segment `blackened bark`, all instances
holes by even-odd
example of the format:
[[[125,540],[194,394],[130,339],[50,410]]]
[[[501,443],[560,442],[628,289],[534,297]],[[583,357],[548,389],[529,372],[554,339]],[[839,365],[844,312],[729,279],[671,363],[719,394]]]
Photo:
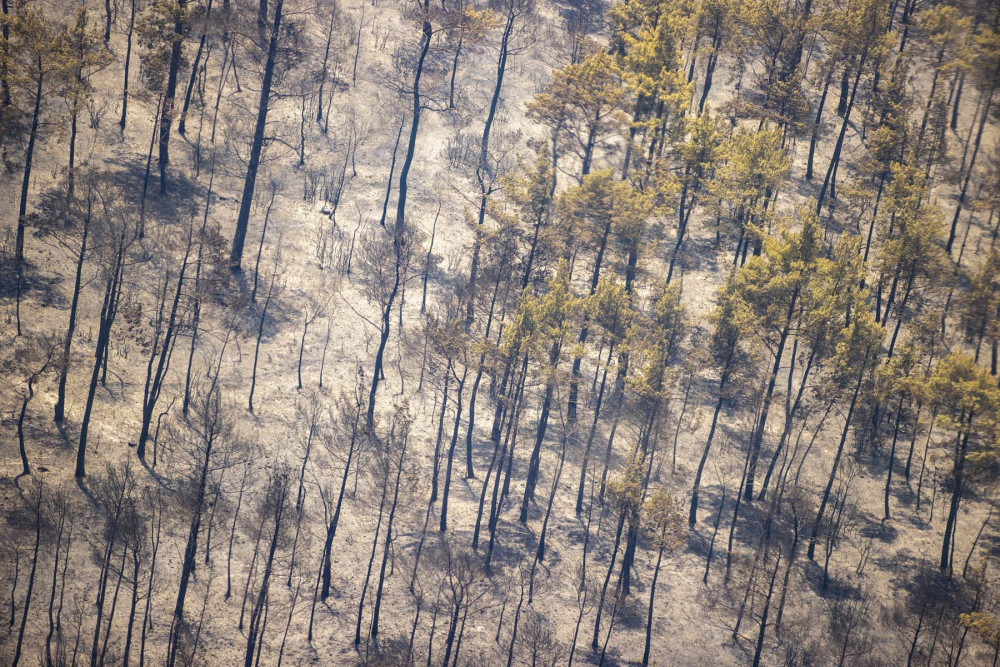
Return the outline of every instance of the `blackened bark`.
[[[149,429],[152,419],[153,412],[161,390],[165,372],[165,365],[170,352],[177,318],[177,312],[182,292],[184,278],[192,245],[193,235],[193,229],[189,228],[187,246],[180,270],[164,337],[155,374],[150,378],[147,374],[146,389],[144,395],[141,428],[137,448],[137,454],[142,461],[145,457],[145,448],[149,435]],[[156,353],[156,347],[154,343],[154,357]]]
[[[386,570],[390,549],[393,539],[393,525],[399,497],[400,484],[407,445],[406,435],[403,435],[393,491],[393,497],[387,522],[385,542],[379,576],[371,625],[371,634],[377,637],[379,628],[379,620]]]
[[[454,454],[457,443],[463,408],[463,391],[467,376],[468,368],[465,366],[460,380],[456,373],[454,378],[458,381],[457,392],[456,411],[452,436],[448,452],[441,509],[439,529],[442,533],[447,530],[447,518]]]
[[[64,419],[65,409],[65,398],[67,377],[69,369],[72,340],[75,331],[76,319],[82,276],[82,270],[86,252],[91,219],[90,205],[88,202],[88,211],[84,217],[80,251],[78,255],[67,330],[63,346],[63,352],[59,370],[60,375],[58,384],[57,399],[54,410],[54,419],[58,424]]]
[[[243,250],[263,144],[270,102],[271,88],[274,75],[283,4],[283,0],[277,0],[274,19],[272,24],[262,84],[260,94],[254,134],[250,149],[248,164],[230,257],[230,268],[235,273],[242,273],[241,265]]]
[[[122,103],[122,110],[119,122],[120,129],[123,133],[126,126],[128,106],[129,82],[130,63],[132,47],[132,40],[135,22],[136,0],[131,0],[130,6],[131,10],[127,35],[127,41],[124,68],[123,82]]]
[[[390,166],[389,176],[387,180],[387,185],[386,192],[383,203],[382,211],[379,223],[384,229],[387,211],[392,189],[392,181],[394,174],[398,148],[402,132],[405,122],[405,113],[402,118],[393,150]]]
[[[174,13],[174,35],[171,41],[171,53],[169,61],[168,75],[161,108],[158,145],[159,145],[158,163],[160,183],[160,194],[165,196],[167,188],[167,177],[166,170],[169,159],[169,140],[174,111],[174,105],[177,83],[182,56],[183,36],[183,15],[185,10],[186,0],[177,0],[177,7]]]
[[[839,465],[850,428],[853,415],[864,377],[864,368],[858,373],[858,377],[849,408],[829,479],[825,488],[822,499],[811,533],[807,554],[810,560],[814,560],[816,543],[823,517],[837,473]]]
[[[207,29],[211,24],[212,0],[208,0],[205,19],[205,23],[202,29],[194,60],[191,66],[191,70],[178,125],[178,130],[181,135],[185,135],[185,122],[197,76],[202,55],[206,41],[207,35]]]
[[[42,485],[40,481],[36,488],[36,495],[33,505],[35,536],[31,566],[29,574],[27,590],[14,654],[11,663],[11,667],[17,667],[21,656],[23,643],[32,596],[41,542],[42,524]]]
[[[350,441],[337,501],[331,522],[326,531],[322,560],[322,579],[321,600],[328,598],[331,581],[331,548],[338,526],[342,504],[350,472],[352,459],[356,450],[358,434],[357,417]]]
[[[700,485],[718,423],[718,419],[724,400],[724,391],[730,376],[728,367],[723,372],[720,382],[719,393],[713,416],[708,438],[697,469],[693,487],[689,515],[689,527],[693,528],[697,521],[697,515]]]
[[[124,237],[124,231],[119,240],[113,273],[106,279],[105,291],[99,323],[97,344],[95,354],[95,360],[82,422],[78,445],[75,472],[76,478],[83,478],[86,473],[85,465],[86,449],[90,421],[100,370],[109,342],[110,332],[114,319],[114,311],[113,306],[120,284],[123,267]]]

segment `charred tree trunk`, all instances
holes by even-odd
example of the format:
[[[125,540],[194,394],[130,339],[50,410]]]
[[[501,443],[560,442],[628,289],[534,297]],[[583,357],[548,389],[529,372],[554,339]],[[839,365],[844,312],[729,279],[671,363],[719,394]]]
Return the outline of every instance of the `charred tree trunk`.
[[[272,23],[260,95],[253,139],[251,144],[247,170],[244,181],[243,191],[230,256],[230,269],[237,274],[242,273],[241,262],[258,169],[265,136],[266,123],[270,104],[271,89],[275,68],[283,5],[283,0],[277,0],[274,19]]]
[[[207,29],[211,24],[212,4],[212,0],[208,0],[204,19],[205,23],[202,29],[197,50],[193,61],[178,125],[178,132],[183,136],[185,133],[185,125],[186,117],[197,78],[202,55],[205,45],[207,37]]]
[[[73,337],[75,329],[82,275],[82,271],[86,252],[91,219],[90,204],[84,219],[80,250],[77,259],[76,270],[72,295],[66,336],[64,341],[62,357],[59,367],[59,379],[57,393],[57,398],[54,410],[54,419],[58,424],[63,421],[65,413],[65,405],[66,385],[70,362],[70,355]]]
[[[159,186],[161,195],[165,195],[167,190],[167,175],[166,171],[169,160],[169,144],[170,134],[174,113],[174,106],[178,76],[182,57],[183,35],[184,26],[183,17],[186,6],[186,0],[177,0],[177,6],[173,13],[174,23],[174,37],[172,38],[167,80],[162,103],[159,126],[158,151]]]

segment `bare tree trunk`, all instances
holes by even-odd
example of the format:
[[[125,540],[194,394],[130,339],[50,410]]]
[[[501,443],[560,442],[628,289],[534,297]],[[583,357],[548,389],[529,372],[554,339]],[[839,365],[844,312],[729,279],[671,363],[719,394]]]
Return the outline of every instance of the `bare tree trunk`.
[[[272,24],[262,84],[259,99],[254,135],[252,140],[243,190],[230,257],[230,267],[233,272],[238,274],[242,272],[241,264],[244,245],[254,193],[257,174],[264,141],[271,90],[275,67],[283,4],[283,0],[276,0],[274,20]]]
[[[455,378],[458,382],[456,409],[453,432],[448,452],[440,517],[439,529],[442,533],[447,530],[447,515],[454,454],[458,438],[459,429],[461,421],[463,405],[462,397],[468,370],[468,366],[463,366],[463,373],[460,380],[455,374]]]
[[[194,88],[198,73],[199,67],[207,36],[207,27],[211,25],[212,0],[208,0],[204,22],[194,60],[191,66],[191,70],[178,125],[178,132],[183,136],[185,133],[185,122],[191,99],[192,92]]]
[[[61,423],[65,414],[65,403],[66,385],[70,362],[70,355],[73,335],[75,331],[76,319],[82,276],[82,270],[85,257],[91,220],[91,207],[88,201],[88,208],[84,221],[80,250],[78,255],[67,330],[64,342],[62,359],[59,368],[59,378],[57,394],[57,399],[54,410],[54,419],[57,423]]]
[[[184,26],[183,17],[186,7],[186,0],[177,0],[177,8],[173,11],[174,23],[173,27],[175,35],[171,42],[171,53],[169,61],[168,75],[163,100],[159,125],[159,148],[158,161],[160,188],[160,194],[165,196],[167,188],[167,179],[166,170],[169,159],[169,146],[170,132],[174,114],[174,104],[178,75],[182,57],[183,35]]]
[[[42,516],[42,484],[39,480],[36,486],[35,496],[33,505],[35,536],[31,566],[29,574],[28,583],[16,645],[12,660],[11,667],[17,667],[21,656],[23,643],[32,596],[41,541],[42,525],[43,521]]]

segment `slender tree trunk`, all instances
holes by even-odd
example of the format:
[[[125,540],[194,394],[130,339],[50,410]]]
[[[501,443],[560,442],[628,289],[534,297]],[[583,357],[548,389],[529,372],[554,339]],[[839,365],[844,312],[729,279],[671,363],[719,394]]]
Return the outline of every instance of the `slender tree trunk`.
[[[53,667],[54,663],[51,648],[52,638],[57,629],[58,619],[54,618],[53,612],[55,604],[57,585],[59,578],[59,568],[61,551],[65,529],[65,524],[68,513],[68,509],[65,503],[61,503],[59,507],[59,514],[55,523],[56,544],[54,555],[53,571],[48,608],[48,630],[45,642],[45,661],[46,667]],[[72,536],[72,523],[70,531],[66,536],[66,547],[67,553],[62,560],[67,561],[69,548]]]
[[[828,74],[825,78],[821,96],[818,104],[816,117],[814,122],[811,136],[806,175],[806,180],[812,180],[815,151],[821,127],[821,121],[827,95],[831,81],[832,75]]]
[[[455,83],[458,64],[464,40],[464,28],[460,28],[459,39],[456,48],[451,71],[449,87],[449,98],[448,109],[454,109],[454,99]]]
[[[180,270],[171,309],[155,374],[151,379],[147,376],[147,390],[144,395],[141,428],[137,448],[137,454],[141,461],[145,459],[145,448],[149,435],[149,429],[154,409],[160,393],[165,373],[165,366],[171,347],[180,299],[182,292],[184,276],[188,263],[192,242],[192,234],[193,230],[189,228],[187,247]]]
[[[584,488],[592,445],[594,440],[599,419],[605,390],[608,371],[608,367],[614,348],[613,342],[609,347],[607,362],[604,367],[596,401],[593,419],[589,432],[582,463],[575,510],[578,515],[582,510]]]
[[[152,628],[152,619],[150,615],[150,607],[156,567],[156,562],[160,540],[160,532],[162,516],[162,507],[156,513],[156,527],[154,532],[153,530],[150,569],[149,573],[140,640],[139,667],[144,667],[145,661],[145,653],[147,630]]]
[[[192,92],[195,86],[200,63],[207,36],[207,26],[211,25],[212,1],[208,0],[207,4],[206,15],[204,19],[205,25],[202,30],[194,60],[191,66],[191,71],[190,76],[186,90],[182,109],[178,126],[178,130],[181,135],[185,135],[185,122],[191,99]]]
[[[769,585],[762,614],[760,629],[758,636],[753,663],[753,667],[759,667],[761,660],[770,606],[775,582],[781,559],[781,555],[779,551]]]
[[[897,407],[892,444],[889,455],[887,475],[884,496],[884,520],[890,519],[890,493],[893,469],[894,467],[896,446],[898,439],[899,430],[902,413],[903,398],[901,395]]]
[[[190,578],[195,568],[198,536],[200,527],[210,465],[210,461],[214,443],[211,436],[203,444],[203,456],[200,462],[199,481],[196,490],[193,513],[191,520],[183,559],[179,586],[169,634],[167,663],[169,667],[174,667],[180,642],[180,636],[184,629],[184,606]]]
[[[34,520],[35,536],[31,566],[29,574],[28,583],[16,645],[12,660],[11,667],[17,667],[21,656],[23,643],[32,596],[41,541],[42,525],[43,521],[42,516],[42,486],[39,481],[34,502]]]
[[[277,262],[275,262],[275,269],[272,274],[268,291],[258,324],[258,330],[256,339],[250,391],[248,399],[248,411],[252,414],[254,410],[253,403],[253,399],[256,383],[257,361],[258,363],[260,345],[267,313],[273,292],[274,283],[277,271]]]
[[[26,452],[24,433],[23,426],[28,406],[34,395],[34,377],[29,377],[27,385],[27,393],[23,399],[17,423],[17,431],[19,446],[19,450],[22,466],[22,476],[30,475],[31,471]]]
[[[101,364],[107,350],[114,315],[112,311],[112,307],[121,278],[122,269],[124,236],[124,231],[119,241],[113,274],[106,281],[105,292],[99,324],[94,366],[93,369],[82,421],[76,460],[75,476],[80,479],[86,475],[85,462],[87,439],[89,427]]]
[[[727,360],[726,368],[724,368],[720,382],[719,392],[707,441],[697,469],[693,486],[688,522],[690,529],[694,527],[697,521],[700,485],[706,463],[708,459],[713,439],[717,428],[719,415],[724,401],[724,391],[730,375]]]
[[[432,34],[432,27],[430,21],[424,20],[422,27],[421,48],[415,71],[413,89],[413,104],[411,126],[406,153],[399,177],[398,194],[394,235],[399,235],[402,231],[405,220],[406,203],[408,187],[408,177],[414,155],[422,108],[420,93],[420,82],[425,59],[429,51]]]
[[[974,412],[970,412],[965,422],[964,434],[960,435],[960,444],[956,449],[951,498],[942,547],[940,565],[941,570],[951,570],[952,564],[952,555],[954,536],[958,514],[958,508],[963,490],[965,458],[971,433],[974,416]]]
[[[384,228],[386,219],[387,211],[392,189],[392,181],[394,173],[398,148],[402,132],[405,122],[405,113],[401,120],[393,150],[390,166],[390,170],[387,182],[386,192],[383,203],[382,211],[379,224]]]
[[[129,26],[127,32],[127,41],[124,67],[122,101],[122,110],[119,122],[119,127],[123,134],[126,126],[128,106],[129,84],[130,63],[132,47],[132,41],[135,22],[136,4],[136,0],[131,0],[130,5],[131,10],[130,13]]]
[[[134,631],[134,623],[138,602],[138,592],[140,573],[140,563],[139,554],[133,549],[133,575],[130,581],[131,595],[130,608],[127,626],[125,646],[123,650],[123,667],[128,667],[129,662]]]
[[[186,7],[186,0],[177,0],[177,8],[173,11],[174,23],[173,29],[175,34],[172,40],[167,80],[161,110],[159,126],[159,147],[158,162],[160,185],[160,194],[165,196],[167,188],[167,176],[166,171],[169,160],[169,142],[174,113],[174,105],[178,75],[182,57],[183,35],[184,26],[183,17]]]
[[[284,516],[287,497],[287,479],[282,478],[273,482],[279,486],[276,493],[273,521],[273,530],[269,544],[268,555],[263,574],[262,581],[259,587],[256,601],[251,613],[251,618],[247,635],[247,646],[244,663],[244,667],[252,667],[255,651],[259,655],[264,629],[266,625],[266,610],[268,602],[270,582],[274,566],[274,561],[280,540],[281,526]]]
[[[831,160],[817,202],[816,214],[822,210],[822,206],[831,184],[833,175],[839,162],[851,113],[853,109],[860,80],[866,62],[870,40],[873,35],[875,26],[873,24],[873,31],[869,35],[859,60],[848,104],[844,112],[844,118]]]
[[[90,208],[88,203],[88,211],[84,219],[84,225],[82,234],[80,251],[78,256],[66,336],[64,341],[62,358],[59,367],[59,378],[57,394],[57,399],[54,410],[54,419],[58,424],[63,421],[65,413],[65,403],[66,385],[70,362],[70,355],[73,337],[75,330],[77,309],[78,307],[83,265],[85,257],[91,219]]]
[[[454,454],[457,442],[463,407],[463,391],[467,375],[468,368],[464,367],[463,373],[461,379],[455,378],[458,380],[456,410],[453,432],[448,452],[440,517],[439,529],[442,533],[447,530],[447,522],[448,506]]]
[[[372,636],[378,636],[380,612],[386,571],[390,549],[393,539],[393,524],[398,503],[400,483],[407,445],[405,434],[401,444],[400,456],[397,465],[396,477],[393,489],[393,497],[386,527],[386,534],[382,558],[370,631]]]
[[[853,415],[864,377],[864,367],[859,373],[838,447],[828,481],[824,491],[821,503],[811,532],[810,541],[807,553],[810,560],[814,560],[816,542],[823,517],[837,473],[839,465],[850,428]]]
[[[321,124],[323,117],[323,91],[328,74],[328,69],[329,55],[336,22],[337,14],[336,8],[330,12],[330,23],[327,31],[325,47],[320,76],[319,79],[318,100],[316,120],[317,124]]]
[[[981,115],[973,150],[969,165],[966,171],[953,218],[945,251],[951,253],[956,233],[958,222],[962,207],[965,202],[968,188],[975,165],[985,127],[986,120],[989,115],[993,96],[1000,82],[1000,61],[993,75],[991,87],[985,97],[984,109]]]
[[[403,279],[401,261],[402,245],[402,240],[396,237],[393,242],[395,252],[394,277],[390,292],[384,306],[381,321],[380,339],[373,366],[372,380],[368,398],[368,404],[366,416],[366,423],[369,429],[373,428],[376,403],[376,397],[379,384],[382,379],[385,349],[390,335],[390,327],[392,307]]]
[[[336,534],[348,479],[357,441],[357,422],[349,443],[349,447],[333,516],[326,532],[322,560],[322,579],[321,600],[326,600],[328,596],[332,578],[331,567],[331,554],[333,541]]]
[[[253,139],[251,144],[247,170],[244,181],[243,190],[230,257],[230,268],[235,273],[242,273],[241,264],[244,244],[248,226],[249,218],[264,139],[277,54],[277,50],[283,6],[283,0],[276,0],[274,20],[272,24],[260,95]]]
[[[384,507],[388,489],[388,485],[383,483],[377,521],[374,534],[371,552],[369,559],[366,573],[360,593],[358,597],[358,610],[354,646],[359,646],[361,639],[361,626],[363,617],[364,603],[370,580],[371,572],[375,557],[384,514]]]
[[[784,349],[793,319],[799,291],[797,286],[793,292],[779,340],[762,407],[762,411],[757,423],[757,427],[751,442],[751,456],[744,493],[744,499],[748,502],[752,502],[754,498],[754,484],[756,468],[764,435],[766,424]]]
[[[798,410],[815,357],[816,347],[812,347],[795,398],[791,405],[787,404],[788,396],[786,394],[786,416],[781,436],[770,463],[758,496],[758,500],[764,500],[774,470],[790,434],[794,417]],[[797,345],[797,340],[793,350],[789,379],[788,393],[790,396],[792,378],[795,366],[795,349]]]
[[[591,644],[591,648],[596,651],[599,643],[599,638],[600,626],[604,602],[606,597],[607,590],[614,567],[626,518],[626,512],[622,511],[620,514],[610,561],[608,569],[602,587],[596,614],[595,626]]]
[[[714,74],[718,59],[722,40],[721,36],[716,29],[716,34],[713,39],[713,49],[708,58],[705,79],[698,107],[698,113],[699,117],[703,113],[705,104],[712,86]]]
[[[657,582],[664,550],[662,546],[658,551],[657,558],[652,579],[650,585],[650,592],[647,617],[645,638],[644,651],[642,661],[642,665],[648,665],[649,661],[654,610],[654,602]]]
[[[500,44],[494,88],[480,143],[480,156],[476,174],[481,189],[479,225],[483,224],[489,192],[486,183],[492,173],[488,162],[491,131],[499,104],[508,56],[508,45],[516,17],[512,4],[506,18]],[[479,265],[480,243],[478,235],[474,242],[473,253],[470,265],[470,274],[466,306],[467,312],[467,326],[471,326],[474,319],[474,300]]]
[[[726,487],[723,485],[722,493],[719,504],[719,508],[717,512],[706,558],[705,570],[703,576],[702,583],[707,586],[710,572],[711,564],[714,552],[714,547],[718,533],[725,504],[727,498]]]
[[[17,270],[16,309],[16,323],[17,335],[21,335],[20,316],[20,300],[23,282],[24,246],[26,222],[27,202],[29,192],[34,150],[38,134],[43,90],[43,80],[41,55],[36,63],[39,71],[34,97],[34,105],[31,124],[26,152],[19,203],[15,247]]]

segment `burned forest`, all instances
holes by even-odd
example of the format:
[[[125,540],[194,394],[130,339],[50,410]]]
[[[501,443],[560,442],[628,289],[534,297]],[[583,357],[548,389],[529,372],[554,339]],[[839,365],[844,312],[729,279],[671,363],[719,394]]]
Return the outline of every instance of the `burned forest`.
[[[373,665],[389,667],[760,666],[793,667],[1000,666],[1000,2],[986,0],[1,0],[0,70],[0,667]]]

